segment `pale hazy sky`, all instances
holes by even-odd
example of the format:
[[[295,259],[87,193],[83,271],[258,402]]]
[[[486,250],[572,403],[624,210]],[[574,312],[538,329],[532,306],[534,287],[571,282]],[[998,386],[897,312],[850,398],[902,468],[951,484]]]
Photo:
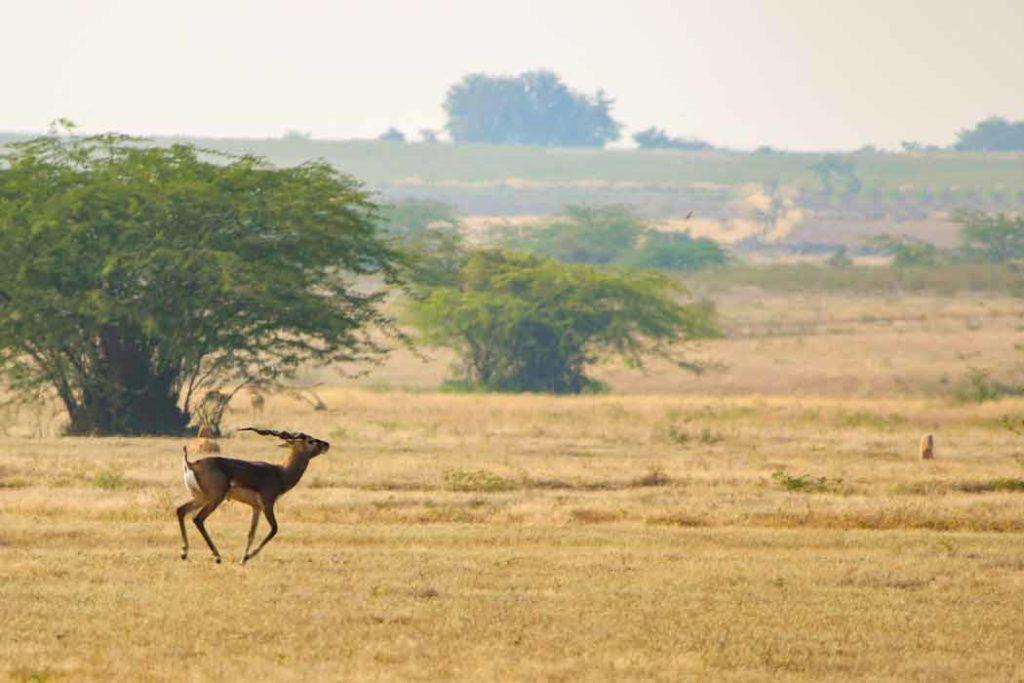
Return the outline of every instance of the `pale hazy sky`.
[[[54,117],[70,117],[88,131],[115,130],[133,133],[276,137],[288,129],[310,130],[316,138],[372,137],[393,124],[408,132],[443,125],[442,99],[447,88],[468,72],[514,73],[540,67],[553,69],[574,87],[590,92],[601,87],[616,100],[614,115],[631,132],[654,124],[680,135],[701,137],[721,146],[752,147],[763,144],[792,149],[855,148],[868,143],[892,148],[905,138],[940,144],[952,142],[955,131],[992,114],[1024,120],[1024,0],[725,0],[710,2],[655,0],[374,1],[142,0],[0,0],[4,28],[0,42],[0,130],[42,130]]]

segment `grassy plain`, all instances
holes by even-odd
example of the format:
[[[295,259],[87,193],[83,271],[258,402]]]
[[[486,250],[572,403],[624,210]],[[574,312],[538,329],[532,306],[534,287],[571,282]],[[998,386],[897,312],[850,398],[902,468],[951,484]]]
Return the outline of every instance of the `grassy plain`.
[[[691,186],[708,190],[726,186],[772,182],[814,184],[814,175],[808,168],[821,160],[825,153],[712,151],[551,148],[494,145],[399,143],[372,140],[185,138],[154,138],[158,145],[186,141],[227,153],[260,155],[279,165],[288,166],[320,158],[374,185],[439,185],[464,184],[468,187],[496,186],[503,191],[553,184],[601,187],[618,184],[637,187],[642,185]],[[1016,152],[996,153],[923,152],[907,154],[861,152],[854,155],[858,175],[868,188],[890,189],[948,188],[1011,191],[1024,190],[1024,154]],[[0,145],[23,139],[25,135],[0,132]]]
[[[1024,398],[965,405],[950,399],[950,384],[972,364],[1013,368],[1022,324],[1019,300],[988,294],[883,296],[848,293],[795,294],[737,287],[716,290],[727,335],[695,351],[722,366],[698,378],[659,366],[642,376],[611,365],[600,370],[613,393],[580,397],[457,395],[433,391],[448,363],[442,353],[425,362],[402,354],[366,379],[324,387],[325,412],[280,394],[270,397],[263,416],[250,416],[244,395],[228,418],[230,429],[252,422],[307,431],[334,443],[279,506],[280,534],[250,566],[237,566],[249,513],[229,503],[207,523],[228,564],[214,565],[194,529],[192,559],[180,562],[173,506],[186,498],[180,478],[180,439],[65,439],[47,416],[26,411],[7,417],[0,443],[0,674],[15,680],[462,680],[697,679],[732,680],[1024,680],[1024,441],[1001,425],[1004,415],[1024,415]],[[277,459],[272,441],[246,434],[223,440],[225,451],[241,458]],[[924,431],[936,434],[936,460],[918,461],[915,444]]]
[[[471,186],[506,184],[512,187],[533,184],[604,184],[733,185],[779,181],[786,183],[801,181],[812,182],[813,175],[807,168],[821,160],[823,153],[759,153],[720,151],[705,152],[569,149],[487,145],[408,144],[373,141],[197,139],[198,144],[235,153],[254,153],[286,166],[314,158],[323,158],[340,168],[372,183],[421,184],[465,183]],[[858,174],[867,185],[880,188],[937,187],[1024,189],[1024,166],[1021,153],[971,153],[939,152],[914,154],[856,154]]]

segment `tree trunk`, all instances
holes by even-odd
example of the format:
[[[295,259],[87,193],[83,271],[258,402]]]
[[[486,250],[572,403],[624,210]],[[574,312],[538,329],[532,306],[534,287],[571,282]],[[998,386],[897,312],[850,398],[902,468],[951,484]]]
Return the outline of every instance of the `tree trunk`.
[[[84,378],[80,399],[76,404],[68,406],[70,417],[68,434],[113,435],[178,435],[183,433],[190,417],[178,407],[177,375],[176,371],[158,368],[157,355],[137,328],[129,326],[108,326],[100,336],[96,363],[90,368],[90,375]]]

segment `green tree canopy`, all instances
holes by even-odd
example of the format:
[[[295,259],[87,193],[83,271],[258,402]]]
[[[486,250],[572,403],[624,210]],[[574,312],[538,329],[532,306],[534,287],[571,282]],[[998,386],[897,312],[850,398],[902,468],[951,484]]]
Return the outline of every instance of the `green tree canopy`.
[[[562,215],[542,223],[498,228],[496,237],[512,250],[528,252],[567,263],[614,264],[630,267],[666,270],[693,270],[725,263],[726,253],[714,240],[693,237],[684,232],[668,232],[655,229],[630,206],[617,204],[599,207],[567,206]]]
[[[960,131],[957,135],[958,140],[953,147],[959,151],[1017,151],[1024,150],[1024,121],[1012,122],[1002,117],[991,117],[976,124],[974,128]]]
[[[600,147],[619,138],[621,125],[610,116],[612,101],[600,90],[592,96],[571,89],[554,73],[544,70],[523,72],[517,76],[492,76],[481,73],[469,74],[448,90],[444,104],[448,119],[446,126],[454,142],[555,146]]]
[[[866,242],[869,247],[893,257],[892,265],[896,267],[921,266],[935,265],[941,262],[943,258],[943,253],[936,245],[920,239],[902,235],[880,234],[867,239]]]
[[[271,382],[309,361],[340,362],[377,358],[383,351],[380,332],[395,333],[390,319],[379,310],[384,291],[367,285],[365,275],[385,284],[396,280],[396,254],[376,233],[377,209],[357,182],[320,162],[279,170],[254,157],[224,158],[186,144],[158,149],[115,134],[81,138],[51,135],[12,145],[0,166],[0,249],[7,263],[0,271],[0,374],[17,392],[52,389],[69,412],[71,433],[126,434],[180,433],[204,390],[247,381]]]
[[[506,231],[504,237],[509,247],[515,250],[522,250],[569,263],[609,264],[617,261],[631,251],[640,237],[648,228],[647,224],[631,207],[624,205],[611,205],[602,207],[569,206],[564,209],[563,214],[545,223],[517,227]]]
[[[636,268],[648,268],[661,270],[692,271],[713,266],[724,265],[726,261],[726,253],[718,243],[708,238],[694,238],[687,232],[672,232],[651,230],[644,235],[638,248],[622,260],[625,265]]]
[[[1024,216],[1012,217],[1002,213],[993,215],[977,212],[959,214],[957,219],[961,226],[961,250],[968,258],[998,263],[1024,259]]]
[[[459,356],[461,378],[469,384],[492,390],[578,393],[596,385],[585,372],[604,354],[621,356],[632,367],[640,367],[649,354],[673,359],[674,344],[714,333],[709,306],[678,302],[687,294],[679,284],[657,273],[609,271],[586,265],[565,265],[540,257],[495,250],[472,252],[455,286],[433,288],[427,296],[413,303],[413,317],[428,343],[453,348]],[[681,366],[695,367],[677,359]]]

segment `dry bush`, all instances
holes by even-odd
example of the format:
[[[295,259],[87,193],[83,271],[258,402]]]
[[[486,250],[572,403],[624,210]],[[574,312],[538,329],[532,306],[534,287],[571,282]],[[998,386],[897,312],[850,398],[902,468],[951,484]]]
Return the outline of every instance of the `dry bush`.
[[[468,492],[466,491],[485,492],[509,491],[517,488],[516,482],[484,469],[471,470],[459,469],[453,469],[444,472],[445,489],[452,491]]]
[[[635,479],[630,483],[634,486],[643,487],[664,486],[670,484],[672,480],[665,472],[661,466],[651,466],[644,475]]]

